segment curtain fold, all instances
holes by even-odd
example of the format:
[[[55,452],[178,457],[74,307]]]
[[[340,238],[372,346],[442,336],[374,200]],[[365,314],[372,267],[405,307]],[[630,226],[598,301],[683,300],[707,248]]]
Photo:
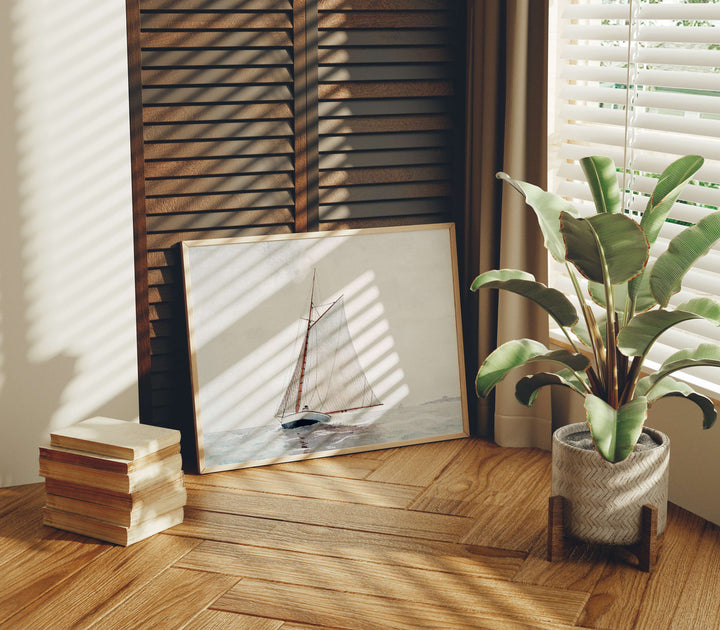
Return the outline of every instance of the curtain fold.
[[[462,223],[463,244],[462,277],[467,285],[477,274],[494,268],[517,268],[532,272],[540,282],[547,282],[547,259],[542,237],[534,215],[520,195],[495,179],[495,172],[503,170],[515,178],[546,187],[547,107],[547,56],[548,0],[469,0],[468,11],[466,201]],[[468,389],[474,393],[474,376],[480,363],[495,347],[511,339],[527,337],[548,343],[548,322],[544,311],[520,297],[508,293],[485,290],[466,298]],[[488,400],[473,400],[471,407],[472,430],[474,434],[492,438],[503,446],[534,446],[549,448],[552,428],[549,394],[542,391],[532,408],[523,407],[515,400],[514,389],[518,375],[512,374]]]

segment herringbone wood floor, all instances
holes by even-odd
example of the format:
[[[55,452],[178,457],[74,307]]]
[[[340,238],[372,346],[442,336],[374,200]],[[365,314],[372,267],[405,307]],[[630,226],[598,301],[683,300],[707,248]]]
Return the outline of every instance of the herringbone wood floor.
[[[631,558],[602,548],[575,547],[567,562],[550,564],[543,559],[550,471],[550,454],[532,449],[507,450],[479,440],[469,439],[201,476],[188,476],[189,501],[184,524],[125,549],[42,526],[41,508],[45,498],[42,484],[0,489],[0,627],[27,630],[78,628],[110,630],[124,628],[296,630],[313,628],[390,629],[565,629],[577,627],[613,629],[719,629],[720,620],[720,529],[672,505],[657,567],[650,576],[634,569]]]

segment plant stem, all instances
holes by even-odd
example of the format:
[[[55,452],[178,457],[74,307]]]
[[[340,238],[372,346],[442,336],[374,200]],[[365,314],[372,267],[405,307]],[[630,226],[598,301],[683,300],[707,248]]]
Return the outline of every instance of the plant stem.
[[[561,330],[565,335],[572,347],[576,354],[581,354],[581,353],[574,341],[571,337],[568,332],[564,326],[561,326]]]
[[[597,397],[604,398],[604,389],[595,371],[591,365],[586,372],[588,376],[590,383],[592,391]]]
[[[603,249],[596,232],[593,229],[592,232],[597,244],[602,270],[603,283],[605,292],[606,310],[606,377],[607,403],[614,408],[618,409],[618,377],[617,368],[616,321],[613,286],[610,281],[608,266],[605,258]]]
[[[593,375],[597,378],[598,374],[601,376],[598,382],[601,391],[605,389],[604,375],[605,371],[605,348],[598,332],[597,323],[591,309],[587,305],[584,298],[582,290],[574,273],[568,262],[566,260],[565,265],[579,301],[590,339],[597,372]]]
[[[632,360],[621,399],[622,405],[630,401],[634,395],[635,389],[642,364],[644,360],[644,356],[635,356]]]
[[[622,394],[625,390],[628,380],[628,357],[622,354],[618,349],[616,353],[617,360],[618,382],[618,392]],[[622,405],[622,395],[620,396],[620,401]],[[618,326],[618,322],[616,320],[616,326]]]
[[[627,326],[627,325],[634,316],[635,312],[636,304],[636,297],[630,298],[629,295],[626,300],[623,321],[623,326]]]

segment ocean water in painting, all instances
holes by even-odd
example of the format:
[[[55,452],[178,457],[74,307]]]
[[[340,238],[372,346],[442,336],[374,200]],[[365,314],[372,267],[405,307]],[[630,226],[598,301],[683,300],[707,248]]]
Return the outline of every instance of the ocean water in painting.
[[[203,436],[205,464],[208,468],[249,463],[262,464],[285,458],[299,459],[306,455],[350,449],[380,448],[388,444],[441,436],[460,435],[464,430],[461,398],[444,398],[415,406],[398,405],[391,408],[381,407],[337,414],[328,422],[290,429],[283,429],[274,417],[266,425],[247,429],[208,433]]]

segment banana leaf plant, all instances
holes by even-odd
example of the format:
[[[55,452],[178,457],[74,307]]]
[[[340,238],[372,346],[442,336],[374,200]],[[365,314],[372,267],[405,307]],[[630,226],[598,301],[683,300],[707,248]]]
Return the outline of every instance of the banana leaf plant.
[[[615,163],[607,157],[595,156],[580,160],[594,199],[596,214],[583,219],[567,201],[536,186],[515,180],[503,172],[496,175],[522,194],[537,216],[547,249],[556,260],[565,265],[580,304],[579,311],[563,293],[536,281],[531,273],[509,269],[488,271],[476,277],[470,289],[503,289],[525,297],[543,307],[567,338],[569,350],[550,350],[541,343],[527,338],[506,342],[493,351],[481,365],[475,381],[477,394],[484,398],[513,369],[532,362],[551,362],[558,369],[522,377],[516,386],[516,399],[530,407],[540,388],[549,385],[562,385],[585,397],[586,418],[596,450],[610,463],[623,461],[634,449],[647,417],[648,405],[665,396],[683,397],[698,405],[703,415],[703,429],[712,426],[718,415],[712,400],[669,376],[676,371],[696,366],[720,366],[720,347],[706,343],[693,350],[682,350],[672,355],[653,373],[643,376],[645,361],[654,342],[669,328],[687,320],[704,319],[720,327],[720,304],[707,297],[697,297],[670,309],[668,300],[680,291],[683,278],[692,266],[720,237],[720,212],[712,212],[674,237],[653,263],[648,255],[675,201],[685,185],[704,163],[700,156],[686,156],[670,164],[660,176],[639,222],[623,213]],[[589,299],[603,307],[604,314],[596,316]],[[577,273],[588,280],[587,292],[581,285]]]

